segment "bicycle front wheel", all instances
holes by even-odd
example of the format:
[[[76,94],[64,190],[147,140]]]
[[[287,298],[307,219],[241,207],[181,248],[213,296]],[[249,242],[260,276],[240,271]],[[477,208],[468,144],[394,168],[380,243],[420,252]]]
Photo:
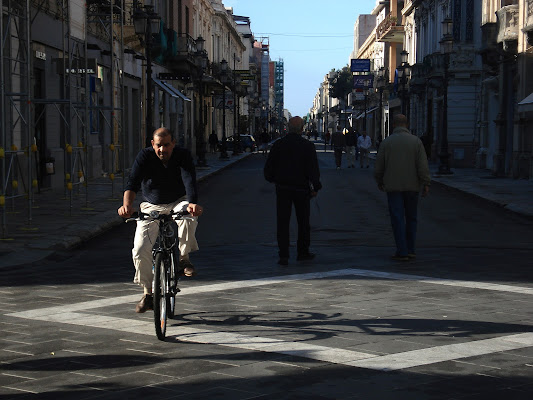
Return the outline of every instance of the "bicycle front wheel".
[[[175,314],[175,298],[176,294],[179,290],[177,286],[178,280],[178,263],[179,257],[176,257],[176,253],[174,251],[171,255],[169,262],[168,269],[169,277],[168,275],[169,286],[167,296],[167,310],[169,318],[173,318]]]
[[[165,339],[167,323],[167,283],[166,270],[162,253],[158,253],[155,259],[154,274],[153,300],[155,331],[159,340],[163,340]]]

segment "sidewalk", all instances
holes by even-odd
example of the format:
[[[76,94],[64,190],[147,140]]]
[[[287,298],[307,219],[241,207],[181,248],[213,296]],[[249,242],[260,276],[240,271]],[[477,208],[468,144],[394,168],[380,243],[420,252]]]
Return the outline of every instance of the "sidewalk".
[[[499,178],[492,176],[491,171],[486,169],[464,168],[452,169],[453,174],[449,175],[438,175],[438,164],[429,164],[432,181],[489,201],[516,213],[528,217],[533,217],[533,180],[521,180],[509,178]],[[370,158],[375,159],[376,151],[371,151]]]
[[[122,203],[122,176],[116,177],[113,184],[109,178],[100,178],[89,182],[87,195],[83,187],[74,187],[71,196],[62,189],[56,190],[44,190],[40,193],[35,193],[29,222],[28,200],[21,198],[17,199],[14,206],[10,200],[6,201],[6,212],[7,232],[0,239],[0,267],[19,265],[35,262],[48,256],[59,250],[64,250],[77,245],[113,227],[123,223],[123,219],[117,215],[117,210]],[[250,155],[250,152],[234,156],[229,152],[229,160],[220,160],[220,153],[206,153],[207,168],[197,168],[197,180],[201,181]]]

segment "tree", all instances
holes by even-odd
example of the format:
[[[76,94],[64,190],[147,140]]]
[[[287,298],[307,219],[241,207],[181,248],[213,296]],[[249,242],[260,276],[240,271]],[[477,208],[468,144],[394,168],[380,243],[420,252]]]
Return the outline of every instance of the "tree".
[[[346,109],[348,105],[348,94],[352,92],[353,86],[353,76],[350,67],[347,65],[340,70],[334,70],[333,68],[329,75],[330,85],[329,94],[331,97],[339,99],[338,116],[338,120],[341,124],[342,108],[342,103],[344,103],[344,109]],[[343,122],[345,129],[347,125],[347,114],[345,114]]]
[[[334,98],[341,99],[345,101],[348,94],[352,92],[353,84],[353,76],[349,66],[347,65],[340,70],[333,69],[330,73],[330,86],[329,95]]]

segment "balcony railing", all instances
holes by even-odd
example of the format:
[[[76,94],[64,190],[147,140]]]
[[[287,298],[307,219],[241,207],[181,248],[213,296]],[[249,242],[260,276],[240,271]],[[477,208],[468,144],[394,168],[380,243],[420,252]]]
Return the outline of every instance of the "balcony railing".
[[[404,36],[404,27],[400,23],[397,17],[390,14],[388,14],[382,22],[378,26],[376,29],[376,40],[383,42],[391,42],[402,43]]]

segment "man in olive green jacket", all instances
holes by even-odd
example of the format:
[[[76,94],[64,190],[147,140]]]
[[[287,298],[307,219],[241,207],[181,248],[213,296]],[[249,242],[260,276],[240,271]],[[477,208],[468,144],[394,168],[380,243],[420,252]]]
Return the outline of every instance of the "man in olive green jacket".
[[[407,127],[408,122],[405,115],[397,114],[393,119],[394,127],[393,134],[384,140],[381,144],[376,159],[374,176],[379,189],[387,193],[389,212],[396,245],[396,252],[392,258],[399,261],[407,261],[416,257],[415,247],[417,226],[417,210],[419,194],[422,189],[422,197],[428,194],[431,179],[425,150],[421,141],[418,137],[411,134]]]

